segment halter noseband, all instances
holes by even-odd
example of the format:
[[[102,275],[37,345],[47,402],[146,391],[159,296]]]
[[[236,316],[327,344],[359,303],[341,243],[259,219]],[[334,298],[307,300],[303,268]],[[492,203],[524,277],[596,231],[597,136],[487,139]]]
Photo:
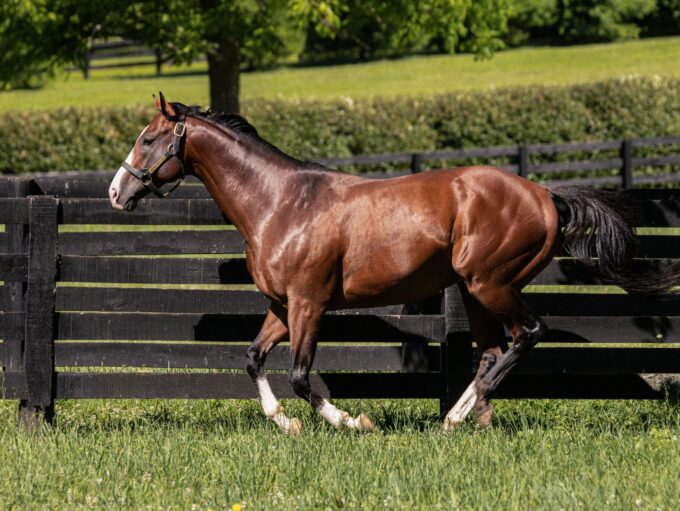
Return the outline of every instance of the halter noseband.
[[[182,141],[186,132],[186,127],[184,122],[180,121],[175,124],[173,132],[173,140],[166,151],[156,161],[151,167],[143,169],[138,169],[124,161],[121,166],[137,179],[141,181],[143,185],[157,196],[161,198],[165,197],[177,188],[183,181],[185,177],[184,164],[182,154]],[[180,169],[181,175],[177,181],[171,189],[164,193],[155,186],[152,179],[154,173],[173,158],[177,159]]]

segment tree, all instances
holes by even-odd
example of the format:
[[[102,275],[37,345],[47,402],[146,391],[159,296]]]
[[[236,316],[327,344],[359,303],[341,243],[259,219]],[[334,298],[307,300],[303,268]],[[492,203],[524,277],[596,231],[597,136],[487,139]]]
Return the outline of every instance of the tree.
[[[329,58],[359,60],[427,51],[443,52],[468,51],[483,56],[490,56],[494,50],[502,48],[501,37],[507,29],[507,19],[509,12],[509,0],[376,0],[369,2],[361,0],[347,0],[332,2],[312,2],[302,0],[300,10],[312,23],[308,32],[307,44],[303,56],[304,60],[313,62]],[[323,10],[322,5],[327,4],[329,8]]]
[[[464,49],[488,56],[500,46],[500,37],[505,29],[508,0],[404,0],[365,2],[358,0],[101,0],[94,2],[75,0],[3,0],[0,9],[0,52],[0,84],[5,86],[30,85],[35,76],[48,74],[62,65],[82,62],[91,39],[117,36],[134,39],[162,50],[164,56],[176,62],[189,62],[201,54],[207,55],[211,107],[237,113],[239,109],[240,73],[243,66],[272,64],[288,51],[281,35],[284,29],[293,23],[302,28],[308,26],[323,37],[332,38],[358,31],[365,19],[376,21],[374,38],[400,48],[417,48],[436,40],[445,51]]]
[[[562,39],[567,43],[590,42],[603,42],[616,40],[635,39],[639,37],[640,29],[638,23],[649,14],[657,9],[656,0],[580,0],[576,2],[572,0],[558,0],[558,31]]]
[[[672,33],[673,29],[677,30],[677,24],[673,25],[672,4],[680,5],[680,0],[511,0],[511,11],[507,41],[511,46],[517,46],[527,41],[566,44],[593,42],[604,42],[637,38],[642,30],[652,26],[658,26],[661,33]]]
[[[80,61],[85,55],[89,38],[96,30],[98,19],[105,15],[108,2],[79,2],[75,0],[3,0],[0,4],[0,88],[16,88],[37,86],[59,66],[67,63]]]
[[[240,72],[243,65],[259,67],[273,63],[285,53],[286,49],[280,33],[282,26],[293,22],[286,17],[287,0],[156,0],[151,2],[130,2],[126,10],[115,16],[117,29],[113,34],[128,37],[161,49],[164,56],[176,62],[188,63],[202,54],[207,55],[210,93],[210,104],[217,109],[232,112],[239,112]],[[110,18],[104,26],[111,27]]]

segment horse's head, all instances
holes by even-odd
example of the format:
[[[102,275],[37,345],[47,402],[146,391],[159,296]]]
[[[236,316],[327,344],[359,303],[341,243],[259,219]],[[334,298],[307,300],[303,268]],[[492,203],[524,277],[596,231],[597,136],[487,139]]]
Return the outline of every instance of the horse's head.
[[[109,194],[113,208],[131,211],[139,200],[150,192],[162,197],[166,195],[184,180],[184,162],[185,128],[183,116],[178,115],[172,103],[166,102],[162,92],[155,100],[159,112],[141,133],[132,149],[113,179],[109,189]]]

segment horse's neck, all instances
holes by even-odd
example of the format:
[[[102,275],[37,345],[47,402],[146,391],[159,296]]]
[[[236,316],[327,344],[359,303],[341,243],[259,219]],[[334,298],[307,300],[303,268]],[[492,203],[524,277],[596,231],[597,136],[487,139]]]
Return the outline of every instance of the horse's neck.
[[[285,160],[283,156],[270,153],[269,149],[245,136],[236,141],[217,129],[203,132],[200,142],[194,144],[194,173],[204,184],[223,212],[249,243],[260,232],[263,222],[267,221],[277,209],[282,200],[283,180],[289,180],[295,169],[294,164]]]

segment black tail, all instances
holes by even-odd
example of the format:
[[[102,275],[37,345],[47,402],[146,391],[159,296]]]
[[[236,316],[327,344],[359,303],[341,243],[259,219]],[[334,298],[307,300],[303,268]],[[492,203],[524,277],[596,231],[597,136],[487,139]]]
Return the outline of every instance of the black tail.
[[[678,292],[677,288],[680,284],[680,264],[675,263],[655,272],[638,272],[633,268],[633,259],[637,251],[637,241],[634,228],[637,215],[637,207],[630,197],[623,192],[605,191],[582,187],[555,187],[550,190],[557,208],[560,213],[560,227],[564,227],[563,234],[563,250],[585,265],[604,281],[621,287],[630,293],[645,296],[656,296],[672,292]]]

